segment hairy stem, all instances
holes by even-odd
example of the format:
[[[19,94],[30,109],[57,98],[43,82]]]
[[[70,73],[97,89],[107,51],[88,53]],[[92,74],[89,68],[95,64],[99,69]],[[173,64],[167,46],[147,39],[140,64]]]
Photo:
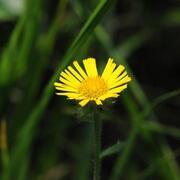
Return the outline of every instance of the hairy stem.
[[[102,123],[100,119],[96,119],[97,115],[96,117],[96,110],[94,110],[92,119],[93,117],[94,131],[94,169],[93,180],[100,180],[101,163],[100,155],[101,147],[101,135]]]

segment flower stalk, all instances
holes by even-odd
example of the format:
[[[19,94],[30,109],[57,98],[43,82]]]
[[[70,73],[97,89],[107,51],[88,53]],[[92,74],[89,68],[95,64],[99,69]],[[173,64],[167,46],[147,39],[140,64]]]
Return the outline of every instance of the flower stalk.
[[[92,117],[94,128],[94,169],[93,180],[100,180],[101,166],[100,151],[101,153],[101,138],[102,126],[102,122],[100,118],[97,118],[97,112],[94,108],[94,112],[93,110],[92,115],[94,117]]]

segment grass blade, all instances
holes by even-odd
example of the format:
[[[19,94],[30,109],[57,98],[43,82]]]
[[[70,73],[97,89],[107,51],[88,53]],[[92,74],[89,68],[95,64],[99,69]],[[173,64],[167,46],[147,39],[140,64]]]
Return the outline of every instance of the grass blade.
[[[164,94],[160,96],[154,100],[149,105],[145,107],[142,113],[142,116],[146,117],[147,116],[151,113],[154,108],[165,101],[176,96],[180,95],[180,89],[176,90],[175,90]]]

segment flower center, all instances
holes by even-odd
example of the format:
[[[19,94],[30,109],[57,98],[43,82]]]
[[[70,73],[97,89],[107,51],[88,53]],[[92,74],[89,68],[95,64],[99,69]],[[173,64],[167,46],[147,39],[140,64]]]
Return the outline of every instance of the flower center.
[[[79,88],[79,91],[82,95],[91,99],[95,99],[106,93],[108,90],[107,85],[104,80],[100,77],[89,77],[86,80],[82,81],[82,82]]]

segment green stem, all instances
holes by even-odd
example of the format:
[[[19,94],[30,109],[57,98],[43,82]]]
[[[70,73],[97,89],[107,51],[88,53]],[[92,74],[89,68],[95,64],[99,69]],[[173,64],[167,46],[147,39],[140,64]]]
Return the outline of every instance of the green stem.
[[[101,135],[102,123],[100,119],[96,119],[96,112],[94,109],[93,115],[94,131],[94,169],[93,180],[100,180],[101,163],[100,155],[101,147]]]

